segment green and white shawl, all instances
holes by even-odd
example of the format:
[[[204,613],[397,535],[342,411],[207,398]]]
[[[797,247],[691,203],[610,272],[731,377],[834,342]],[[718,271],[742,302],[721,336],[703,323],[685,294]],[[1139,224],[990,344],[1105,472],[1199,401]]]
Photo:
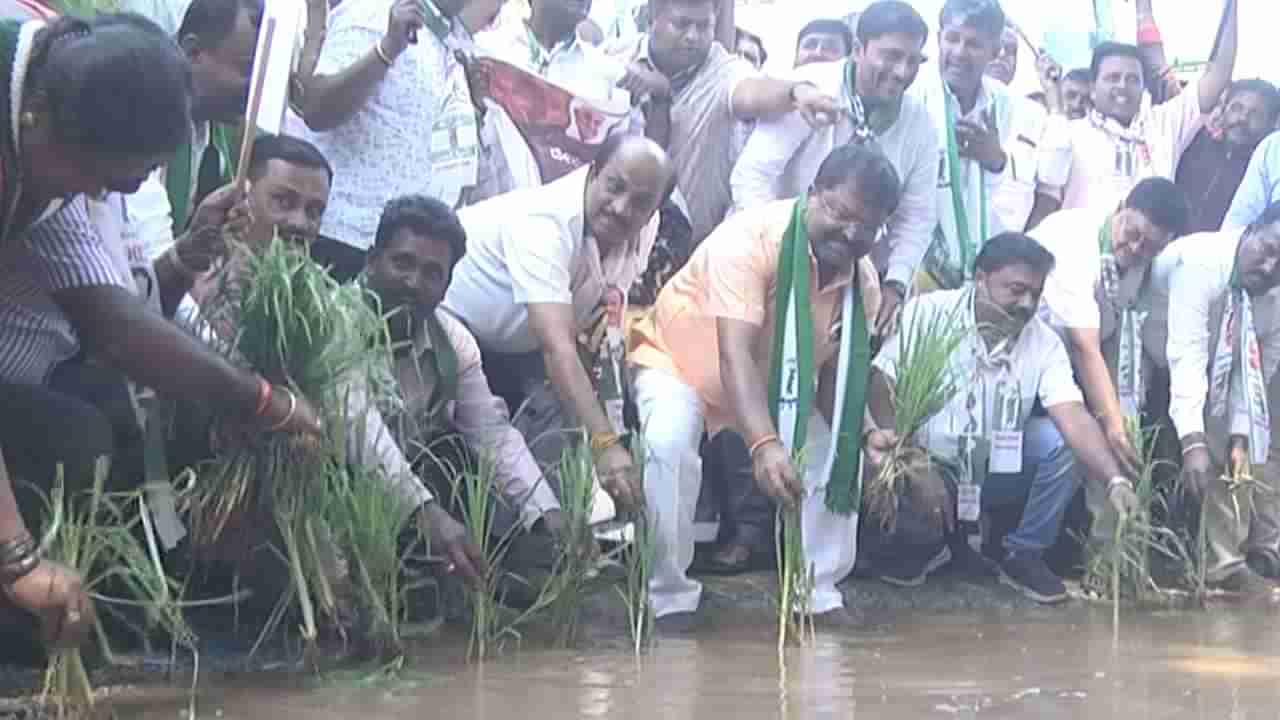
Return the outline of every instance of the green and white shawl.
[[[814,405],[817,373],[814,356],[815,336],[811,303],[810,247],[804,216],[808,195],[802,195],[795,203],[792,219],[784,235],[778,263],[775,326],[768,391],[771,415],[784,446],[794,456],[805,447],[807,425]],[[861,501],[861,446],[870,356],[870,342],[858,272],[855,268],[842,305],[842,322],[831,446],[826,458],[821,459],[827,480],[825,503],[830,512],[846,515],[856,511]]]
[[[1230,427],[1230,413],[1243,402],[1249,424],[1248,437],[1250,460],[1255,465],[1266,464],[1270,443],[1270,423],[1266,387],[1263,375],[1260,349],[1253,321],[1251,298],[1239,282],[1238,259],[1231,276],[1226,307],[1223,312],[1211,368],[1209,394],[1209,415],[1223,422],[1221,427]]]

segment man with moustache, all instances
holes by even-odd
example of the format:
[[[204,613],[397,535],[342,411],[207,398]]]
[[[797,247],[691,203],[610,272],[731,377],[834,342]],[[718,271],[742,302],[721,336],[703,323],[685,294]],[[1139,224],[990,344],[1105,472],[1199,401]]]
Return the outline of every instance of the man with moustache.
[[[1119,208],[1066,210],[1053,214],[1029,234],[1058,259],[1047,280],[1040,309],[1041,318],[1062,335],[1089,408],[1102,427],[1111,450],[1126,472],[1136,476],[1140,458],[1129,438],[1126,419],[1140,419],[1145,410],[1162,417],[1163,409],[1146,407],[1149,387],[1168,381],[1155,377],[1162,372],[1164,354],[1163,334],[1145,335],[1155,324],[1146,322],[1153,309],[1152,262],[1170,243],[1186,233],[1190,211],[1184,194],[1169,179],[1149,178],[1138,183]],[[1086,484],[1088,506],[1094,518],[1092,538],[1100,544],[1113,537],[1114,525],[1100,484]]]
[[[813,584],[807,607],[817,621],[838,626],[852,624],[837,584],[853,569],[857,536],[856,479],[862,440],[865,391],[871,322],[876,317],[879,294],[875,273],[866,255],[898,202],[900,183],[889,159],[871,145],[842,145],[833,150],[818,170],[811,190],[794,200],[777,201],[745,210],[728,219],[697,249],[686,266],[663,289],[652,311],[634,327],[631,341],[636,404],[645,443],[645,498],[656,549],[649,595],[661,632],[686,632],[696,627],[702,585],[686,576],[694,551],[693,520],[702,477],[698,452],[701,435],[733,430],[746,440],[755,481],[762,493],[802,515],[804,555],[813,568]],[[803,473],[793,463],[798,452],[807,459]]]
[[[794,67],[800,67],[817,62],[836,62],[848,57],[854,50],[854,37],[849,25],[839,19],[820,18],[811,21],[800,30],[798,36]]]
[[[832,149],[846,143],[875,141],[892,162],[902,182],[902,198],[888,224],[888,231],[873,253],[873,261],[884,276],[884,293],[876,326],[878,331],[888,328],[914,277],[937,222],[938,132],[934,120],[920,99],[907,93],[925,59],[924,46],[929,32],[925,21],[909,4],[895,0],[881,0],[870,5],[858,18],[856,51],[849,59],[836,63],[815,63],[797,71],[796,76],[839,99],[844,111],[834,125],[814,130],[796,113],[758,124],[732,173],[733,205],[740,210],[781,198],[794,197],[810,186],[822,161]]]
[[[551,183],[510,193],[468,207],[458,214],[468,236],[468,250],[457,266],[442,307],[468,325],[484,355],[484,368],[496,391],[517,414],[516,425],[539,460],[548,466],[559,462],[565,445],[584,433],[593,453],[599,485],[624,510],[641,503],[640,479],[623,441],[620,402],[615,415],[580,353],[580,336],[593,330],[599,311],[611,296],[625,295],[644,268],[657,233],[657,209],[675,185],[674,169],[665,152],[652,141],[636,135],[613,135],[605,141],[592,164]]]
[[[999,51],[994,59],[989,62],[985,71],[988,76],[1002,83],[1007,86],[1011,84],[1016,76],[1020,46],[1020,40],[1017,31],[1010,25],[1006,25],[1001,34]]]
[[[1175,180],[1190,202],[1192,213],[1189,232],[1209,232],[1221,229],[1238,190],[1244,179],[1255,150],[1267,135],[1273,132],[1280,117],[1280,92],[1271,84],[1259,78],[1234,82],[1222,102],[1217,128],[1204,127],[1198,131],[1179,162]],[[1254,218],[1234,218],[1233,227],[1247,225]]]
[[[1058,603],[1068,598],[1064,584],[1046,565],[1041,555],[1057,538],[1065,511],[1078,486],[1077,461],[1106,488],[1111,504],[1120,513],[1130,512],[1137,503],[1131,485],[1114,458],[1097,423],[1087,410],[1072,376],[1071,364],[1060,337],[1035,314],[1046,279],[1054,267],[1054,256],[1026,235],[1006,232],[987,241],[977,255],[974,280],[961,288],[924,294],[905,304],[899,334],[889,339],[875,359],[869,390],[869,408],[878,427],[895,427],[896,400],[893,388],[903,359],[924,349],[910,346],[917,336],[905,330],[941,322],[964,333],[948,360],[948,380],[959,389],[910,441],[931,456],[929,465],[912,473],[905,489],[896,499],[896,520],[886,529],[880,516],[867,518],[880,532],[869,551],[871,564],[884,582],[913,587],[951,560],[958,524],[973,527],[984,508],[1026,500],[1019,525],[1013,532],[999,539],[1007,553],[1000,565],[1001,581],[1040,603]],[[1031,415],[1037,399],[1049,417]]]
[[[1188,236],[1172,244],[1157,260],[1152,269],[1157,329],[1167,332],[1167,359],[1171,377],[1170,414],[1181,442],[1183,487],[1202,502],[1201,516],[1208,545],[1207,578],[1211,586],[1250,597],[1269,596],[1276,588],[1268,579],[1280,578],[1280,505],[1274,493],[1277,473],[1276,428],[1268,413],[1277,400],[1273,383],[1280,358],[1280,310],[1274,290],[1280,283],[1280,203],[1272,203],[1250,226]],[[1233,486],[1241,476],[1252,477],[1254,485]]]
[[[1062,209],[1117,206],[1139,180],[1148,177],[1173,178],[1181,156],[1231,83],[1238,47],[1238,2],[1230,2],[1216,52],[1192,91],[1184,92],[1160,106],[1144,107],[1142,100],[1147,76],[1143,51],[1136,46],[1111,42],[1102,43],[1094,50],[1091,68],[1093,110],[1083,119],[1072,121],[1054,149],[1056,160],[1042,168],[1045,183],[1062,188]]]
[[[1280,199],[1280,133],[1272,132],[1256,148],[1224,219],[1222,226],[1224,229],[1244,227],[1254,222],[1269,205]]]
[[[646,133],[666,149],[677,169],[678,187],[687,204],[694,247],[722,221],[731,206],[730,178],[741,141],[740,122],[778,117],[793,111],[815,126],[832,122],[838,110],[835,101],[806,81],[782,80],[761,76],[746,62],[715,41],[714,35],[722,8],[733,6],[723,0],[651,0],[648,33],[619,51],[618,58],[629,64],[620,85],[648,107]]]
[[[1040,150],[1048,116],[1040,107],[1010,92],[1005,84],[986,75],[986,70],[1001,51],[1002,32],[1007,29],[1005,13],[995,0],[947,0],[940,13],[938,75],[928,77],[915,88],[938,125],[939,147],[936,200],[939,221],[932,233],[932,241],[922,258],[912,247],[895,247],[889,266],[923,263],[916,285],[923,290],[957,288],[973,276],[973,259],[986,239],[1007,230],[1023,231],[1034,211],[1042,216],[1056,206],[1052,189],[1044,188],[1039,179],[1039,164],[1053,159]]]

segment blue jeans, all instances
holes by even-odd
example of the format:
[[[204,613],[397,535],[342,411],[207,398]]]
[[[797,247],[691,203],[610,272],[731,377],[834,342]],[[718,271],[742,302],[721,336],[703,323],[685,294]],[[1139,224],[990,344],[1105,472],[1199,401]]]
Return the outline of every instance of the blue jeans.
[[[1042,552],[1054,544],[1061,529],[1064,514],[1080,484],[1081,477],[1075,457],[1051,419],[1046,416],[1032,416],[1024,427],[1023,440],[1023,472],[1014,474],[990,474],[983,487],[983,506],[997,507],[1025,503],[1020,523],[1014,531],[1002,540],[1006,551]]]

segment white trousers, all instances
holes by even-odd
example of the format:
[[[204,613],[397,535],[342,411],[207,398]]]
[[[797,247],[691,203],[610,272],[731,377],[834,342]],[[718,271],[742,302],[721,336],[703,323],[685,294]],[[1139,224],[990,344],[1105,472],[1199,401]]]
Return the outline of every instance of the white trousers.
[[[645,449],[644,488],[655,549],[649,593],[656,617],[678,612],[694,612],[698,607],[703,586],[686,575],[694,554],[694,517],[702,479],[699,445],[704,427],[704,410],[695,390],[667,372],[649,368],[636,368],[634,375],[635,395]],[[805,477],[806,494],[801,510],[803,542],[806,560],[814,570],[814,585],[809,604],[811,612],[820,613],[843,607],[843,595],[836,585],[852,571],[855,562],[858,514],[844,516],[830,512],[825,505],[825,478],[822,465],[831,441],[829,426],[817,412],[809,420],[806,455],[810,458]]]

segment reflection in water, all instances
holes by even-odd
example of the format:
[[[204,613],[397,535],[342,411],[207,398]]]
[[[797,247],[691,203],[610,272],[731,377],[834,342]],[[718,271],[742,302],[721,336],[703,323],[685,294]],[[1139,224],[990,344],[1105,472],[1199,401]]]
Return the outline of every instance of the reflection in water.
[[[638,659],[626,651],[598,649],[579,653],[529,650],[479,666],[464,665],[452,649],[435,646],[396,682],[356,688],[334,682],[305,690],[240,686],[211,690],[201,702],[202,717],[220,712],[224,720],[269,718],[273,720],[418,720],[423,717],[523,720],[578,717],[683,720],[873,718],[1229,718],[1243,720],[1275,717],[1280,694],[1280,635],[1269,615],[1230,611],[1123,616],[1118,647],[1114,647],[1108,613],[1080,608],[1028,619],[989,614],[903,619],[848,637],[820,635],[814,647],[788,649],[782,674],[770,623],[721,621],[716,629],[693,639],[663,640],[651,654]],[[173,720],[174,704],[140,701],[116,708],[121,718]]]

